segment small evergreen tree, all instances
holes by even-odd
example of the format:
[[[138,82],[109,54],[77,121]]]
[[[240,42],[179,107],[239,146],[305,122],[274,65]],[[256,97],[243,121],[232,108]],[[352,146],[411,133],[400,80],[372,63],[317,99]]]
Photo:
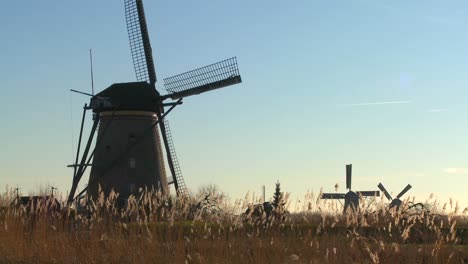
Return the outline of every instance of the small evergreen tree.
[[[283,197],[284,199],[283,194],[281,191],[281,187],[279,181],[277,181],[275,191],[273,198],[273,205],[274,209],[278,211],[279,210],[283,207],[284,204]]]

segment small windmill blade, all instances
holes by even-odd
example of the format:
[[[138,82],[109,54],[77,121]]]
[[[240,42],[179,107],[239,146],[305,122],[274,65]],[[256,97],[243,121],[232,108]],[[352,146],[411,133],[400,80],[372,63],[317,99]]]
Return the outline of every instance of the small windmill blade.
[[[137,80],[142,81],[146,81],[153,85],[157,82],[156,74],[148,32],[142,0],[125,0],[125,11],[127,27],[132,57]]]
[[[321,198],[322,199],[345,199],[345,194],[341,193],[322,193]]]
[[[380,192],[378,191],[357,191],[356,193],[361,196],[367,197],[380,196]]]
[[[348,164],[347,166],[346,164],[346,188],[350,190],[351,190],[351,186],[352,170],[352,164]]]
[[[397,197],[395,198],[399,199],[408,191],[413,187],[409,184],[397,195]]]
[[[164,79],[164,87],[170,93],[162,97],[164,99],[171,98],[173,100],[190,96],[221,88],[235,84],[241,83],[242,81],[240,76],[236,56],[213,64]]]
[[[388,200],[393,200],[393,198],[391,196],[382,184],[383,183],[379,183],[378,186],[378,187],[384,194]]]

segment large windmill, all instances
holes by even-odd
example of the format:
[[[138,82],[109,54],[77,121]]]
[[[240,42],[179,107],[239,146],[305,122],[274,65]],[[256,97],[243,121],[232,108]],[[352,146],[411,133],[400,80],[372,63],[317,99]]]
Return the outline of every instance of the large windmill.
[[[399,209],[402,203],[402,202],[400,198],[408,191],[413,187],[409,184],[397,195],[395,199],[392,198],[392,197],[381,183],[379,183],[378,186],[378,188],[382,191],[389,201],[391,201],[389,207],[391,209],[395,207],[396,207],[397,211]]]
[[[357,191],[355,192],[351,190],[352,168],[352,164],[348,164],[346,167],[346,189],[349,191],[345,193],[322,193],[321,199],[345,199],[344,210],[345,214],[350,207],[353,212],[359,208],[359,201],[360,197],[376,196],[380,196],[380,191]]]
[[[128,34],[133,62],[138,82],[120,83],[115,83],[96,95],[92,95],[89,106],[85,105],[83,115],[75,163],[73,179],[68,201],[72,202],[75,198],[77,187],[87,167],[91,167],[88,185],[78,196],[86,192],[92,197],[97,198],[99,187],[106,193],[113,189],[124,198],[135,192],[141,187],[155,188],[165,194],[169,193],[169,185],[174,184],[177,195],[186,196],[187,190],[179,167],[168,124],[165,117],[175,106],[182,104],[183,98],[234,84],[241,83],[241,79],[235,57],[165,79],[164,84],[167,94],[163,95],[155,88],[157,80],[142,0],[125,0],[125,11]],[[93,111],[93,123],[90,134],[83,152],[79,159],[84,120],[87,109]],[[165,169],[164,156],[166,156],[172,179],[168,182]],[[92,142],[97,131],[95,147],[91,149]]]

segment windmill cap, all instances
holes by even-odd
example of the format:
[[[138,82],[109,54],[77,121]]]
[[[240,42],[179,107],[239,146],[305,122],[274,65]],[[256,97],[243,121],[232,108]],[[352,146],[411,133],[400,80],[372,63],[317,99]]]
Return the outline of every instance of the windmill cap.
[[[91,100],[91,105],[94,112],[98,112],[112,110],[137,110],[154,111],[157,109],[160,96],[158,92],[147,82],[131,82],[127,83],[117,83],[113,84],[104,90],[94,96]]]

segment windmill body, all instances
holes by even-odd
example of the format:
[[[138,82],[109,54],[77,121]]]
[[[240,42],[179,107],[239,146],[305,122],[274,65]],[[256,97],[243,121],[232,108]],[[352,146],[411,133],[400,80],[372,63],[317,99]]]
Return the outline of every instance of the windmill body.
[[[403,202],[399,199],[393,199],[390,204],[389,207],[390,208],[397,208],[397,210],[399,209],[402,203]]]
[[[156,74],[142,0],[125,0],[125,13],[131,53],[138,82],[117,83],[92,96],[89,107],[85,104],[75,164],[69,166],[75,168],[68,203],[74,202],[77,187],[87,167],[91,167],[88,185],[77,197],[87,192],[88,196],[96,199],[101,189],[106,195],[112,190],[119,193],[119,197],[125,199],[130,195],[136,193],[140,188],[155,189],[165,195],[169,193],[169,185],[173,184],[178,195],[188,195],[177,159],[168,123],[165,117],[175,107],[181,104],[184,98],[242,82],[235,57],[164,79],[164,85],[168,93],[162,96],[156,88]],[[92,110],[94,123],[79,162],[81,141],[86,110]],[[172,180],[168,181],[166,174],[164,158],[166,158]],[[91,149],[92,141],[97,133],[95,147]]]
[[[105,193],[109,193],[112,189],[122,196],[127,197],[141,187],[156,188],[164,194],[168,194],[168,184],[164,165],[162,147],[159,128],[153,125],[158,119],[156,105],[159,95],[148,83],[144,82],[114,84],[101,92],[91,99],[91,107],[99,119],[99,127],[97,133],[97,142],[88,185],[89,193],[92,197],[97,197],[100,186]]]
[[[345,199],[344,208],[344,212],[346,212],[350,209],[353,211],[357,210],[359,207],[359,196],[356,192],[350,191],[346,193],[345,196],[344,201]]]
[[[357,211],[359,207],[359,203],[360,197],[379,196],[381,192],[377,191],[357,191],[355,192],[351,190],[352,170],[352,164],[348,164],[346,167],[346,187],[349,191],[346,193],[322,193],[321,199],[344,199],[345,203],[344,204],[344,208],[343,212],[345,213],[351,211]]]

